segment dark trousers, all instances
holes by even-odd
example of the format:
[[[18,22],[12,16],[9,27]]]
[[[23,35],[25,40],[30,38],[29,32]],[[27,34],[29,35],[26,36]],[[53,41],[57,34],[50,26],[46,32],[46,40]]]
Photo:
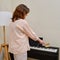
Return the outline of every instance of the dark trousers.
[[[11,60],[14,60],[14,55],[13,54],[9,52],[9,53]]]

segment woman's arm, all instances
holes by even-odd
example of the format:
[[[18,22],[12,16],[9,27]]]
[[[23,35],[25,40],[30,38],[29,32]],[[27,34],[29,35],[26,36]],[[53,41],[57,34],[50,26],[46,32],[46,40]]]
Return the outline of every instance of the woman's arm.
[[[44,44],[44,41],[41,40],[31,28],[27,22],[25,21],[23,25],[24,33],[29,37],[34,40],[40,42],[38,43]]]

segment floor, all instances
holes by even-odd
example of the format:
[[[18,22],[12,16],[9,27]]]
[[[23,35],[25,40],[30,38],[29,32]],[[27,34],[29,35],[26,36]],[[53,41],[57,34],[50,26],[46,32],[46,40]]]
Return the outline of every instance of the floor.
[[[37,59],[29,58],[26,60],[39,60]]]

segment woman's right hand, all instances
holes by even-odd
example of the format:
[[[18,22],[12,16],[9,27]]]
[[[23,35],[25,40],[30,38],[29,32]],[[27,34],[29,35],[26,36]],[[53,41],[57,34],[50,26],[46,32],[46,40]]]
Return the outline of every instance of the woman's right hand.
[[[39,39],[38,42],[44,46],[45,44],[45,42],[43,40]]]

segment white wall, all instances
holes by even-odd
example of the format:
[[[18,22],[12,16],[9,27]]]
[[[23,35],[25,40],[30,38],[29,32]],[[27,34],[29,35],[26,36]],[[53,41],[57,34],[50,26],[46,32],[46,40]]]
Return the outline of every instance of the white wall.
[[[0,0],[0,11],[12,11],[12,2],[11,4],[12,0]]]

